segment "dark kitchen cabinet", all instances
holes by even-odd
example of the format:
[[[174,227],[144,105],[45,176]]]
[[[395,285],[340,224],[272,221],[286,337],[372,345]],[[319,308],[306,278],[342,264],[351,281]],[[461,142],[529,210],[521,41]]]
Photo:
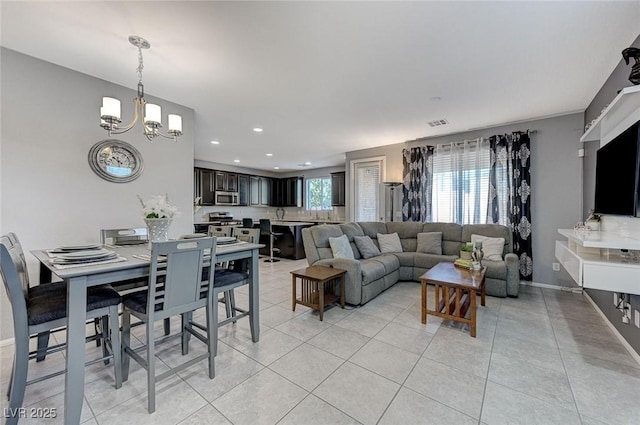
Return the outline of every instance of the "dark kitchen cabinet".
[[[345,206],[346,197],[345,194],[345,172],[339,172],[335,173],[331,173],[331,206]]]
[[[238,192],[238,174],[221,171],[217,171],[215,177],[215,191],[234,192]]]
[[[205,206],[214,205],[214,189],[215,171],[201,168],[194,168],[194,198],[201,197],[200,204]]]
[[[291,178],[272,179],[272,202],[271,206],[286,207],[303,207],[304,203],[303,189],[304,181],[303,177],[289,177]]]
[[[239,201],[238,206],[249,206],[250,188],[250,177],[246,175],[238,175],[238,183]]]
[[[271,179],[266,177],[250,176],[250,187],[249,204],[252,206],[267,206],[271,205]]]

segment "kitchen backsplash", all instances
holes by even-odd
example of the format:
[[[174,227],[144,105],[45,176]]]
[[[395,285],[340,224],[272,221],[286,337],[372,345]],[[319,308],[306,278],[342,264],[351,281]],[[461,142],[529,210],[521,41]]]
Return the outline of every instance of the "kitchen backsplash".
[[[235,219],[249,218],[258,219],[262,218],[277,219],[276,214],[277,207],[258,207],[236,206],[202,206],[194,214],[193,218],[194,222],[201,222],[208,221],[208,213],[216,211],[227,211],[231,213]],[[328,220],[345,220],[345,207],[335,207],[331,210],[325,211],[309,211],[303,208],[289,207],[285,207],[283,220],[291,219]]]

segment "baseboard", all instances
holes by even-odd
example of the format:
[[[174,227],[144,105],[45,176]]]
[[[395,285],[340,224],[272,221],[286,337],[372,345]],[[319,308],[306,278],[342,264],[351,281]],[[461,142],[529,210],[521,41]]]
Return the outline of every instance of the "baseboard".
[[[635,361],[640,365],[640,354],[636,352],[633,348],[620,333],[618,330],[590,296],[579,287],[574,288],[570,288],[554,285],[531,282],[526,282],[520,281],[521,285],[539,287],[543,288],[563,291],[578,292],[582,293],[591,304],[607,325]]]

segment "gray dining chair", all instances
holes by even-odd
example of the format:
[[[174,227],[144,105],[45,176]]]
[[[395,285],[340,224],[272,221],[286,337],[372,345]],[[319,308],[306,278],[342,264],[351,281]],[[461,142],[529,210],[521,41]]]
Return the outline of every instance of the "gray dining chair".
[[[122,245],[134,245],[148,243],[148,231],[146,227],[142,227],[140,228],[125,228],[101,229],[100,234],[100,240],[102,244],[108,244],[117,246]]]
[[[65,373],[64,370],[56,372],[28,381],[28,361],[35,358],[39,350],[45,349],[47,353],[63,351],[66,344],[59,344],[52,346],[40,347],[35,351],[29,352],[29,340],[41,333],[65,328],[67,320],[67,290],[65,281],[42,285],[30,286],[23,251],[14,234],[0,236],[0,272],[12,309],[14,337],[14,358],[7,395],[9,400],[9,405],[5,412],[8,424],[17,424],[27,385]],[[104,336],[103,345],[107,351],[107,356],[87,363],[91,364],[109,359],[113,359],[116,388],[120,388],[122,384],[121,361],[121,353],[118,318],[118,307],[122,297],[109,285],[100,285],[87,288],[87,319],[100,318],[108,318],[114,331]]]
[[[223,237],[231,237],[234,226],[218,226],[210,225],[208,228],[208,236]]]
[[[203,276],[215,261],[216,249],[215,238],[201,238],[197,239],[152,243],[150,271],[147,290],[124,295],[123,302],[122,344],[123,350],[123,381],[128,380],[130,357],[147,370],[148,412],[153,413],[156,407],[155,396],[155,386],[157,382],[182,370],[204,359],[208,360],[209,379],[213,379],[215,375],[214,358],[214,331],[217,327],[217,316],[214,316],[213,289],[215,273],[207,273],[203,280]],[[196,357],[156,376],[156,344],[178,336],[182,338],[182,354],[188,354],[189,335],[192,335],[207,345],[207,353]],[[154,337],[154,323],[175,315],[182,315],[182,324],[179,333],[163,337],[156,341]],[[131,315],[145,323],[146,332],[144,346],[135,348],[131,346]],[[193,326],[192,313],[202,308],[206,310],[206,326]],[[145,358],[136,352],[146,347]]]
[[[137,228],[133,227],[127,228],[113,228],[100,230],[100,241],[103,245],[106,244],[117,246],[138,245],[148,243],[148,229],[144,227]],[[140,277],[111,283],[112,287],[121,294],[144,289],[148,282],[147,277]],[[164,323],[164,330],[166,336],[170,333],[170,320],[168,317]],[[96,330],[99,330],[97,321],[96,323]]]

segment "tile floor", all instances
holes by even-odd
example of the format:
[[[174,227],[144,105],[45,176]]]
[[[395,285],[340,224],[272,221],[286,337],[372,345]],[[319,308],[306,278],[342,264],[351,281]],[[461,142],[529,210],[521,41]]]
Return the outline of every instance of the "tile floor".
[[[582,295],[523,286],[518,299],[487,298],[487,306],[478,308],[478,338],[470,338],[467,327],[430,317],[426,326],[420,324],[419,283],[402,281],[361,308],[330,308],[320,323],[317,313],[300,306],[291,312],[289,271],[306,266],[306,261],[283,261],[273,264],[261,262],[260,343],[251,343],[247,319],[221,329],[215,380],[208,380],[204,361],[157,385],[157,412],[147,414],[145,372],[133,361],[130,379],[118,390],[113,389],[113,369],[100,363],[87,368],[82,422],[86,424],[275,424],[585,424],[638,424],[640,419],[640,368]],[[41,421],[47,424],[62,423],[63,376],[27,387],[25,406],[57,408],[58,418]],[[171,343],[157,352],[159,370],[183,360],[178,345]],[[30,377],[61,367],[65,363],[61,352],[30,368]],[[0,348],[2,392],[6,388],[13,347]],[[202,352],[205,347],[194,339],[190,355]],[[247,298],[244,288],[235,295],[240,305]],[[87,345],[88,357],[96,353],[96,347]],[[137,327],[135,333],[141,337],[142,327]],[[8,405],[4,396],[0,407]]]

